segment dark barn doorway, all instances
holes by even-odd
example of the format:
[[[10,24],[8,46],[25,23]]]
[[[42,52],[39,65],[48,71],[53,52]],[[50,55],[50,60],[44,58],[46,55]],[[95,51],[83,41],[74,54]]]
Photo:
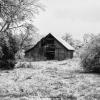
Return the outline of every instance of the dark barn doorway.
[[[55,56],[55,48],[54,47],[49,45],[50,46],[46,48],[46,56],[47,60],[54,60]]]
[[[45,44],[46,49],[45,52],[46,50],[45,55],[48,61],[49,60],[54,60],[55,58],[55,48],[54,39],[50,34],[50,36],[46,38],[45,43],[46,41],[46,46]]]
[[[46,53],[47,60],[54,60],[55,56],[54,53],[49,53],[51,52],[47,53],[49,52]]]

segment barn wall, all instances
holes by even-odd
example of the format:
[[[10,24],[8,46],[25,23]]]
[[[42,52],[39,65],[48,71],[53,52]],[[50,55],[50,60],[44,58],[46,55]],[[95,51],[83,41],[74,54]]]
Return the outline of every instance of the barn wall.
[[[55,40],[55,44],[56,48],[55,53],[55,59],[62,60],[69,58],[72,58],[73,56],[73,51],[67,50],[63,45],[62,47],[62,43],[61,45],[58,41]]]
[[[45,58],[44,54],[43,50],[44,51],[42,47],[41,49],[41,42],[40,42],[35,46],[36,47],[30,50],[30,51],[26,53],[26,57],[32,60],[46,60],[46,56]]]

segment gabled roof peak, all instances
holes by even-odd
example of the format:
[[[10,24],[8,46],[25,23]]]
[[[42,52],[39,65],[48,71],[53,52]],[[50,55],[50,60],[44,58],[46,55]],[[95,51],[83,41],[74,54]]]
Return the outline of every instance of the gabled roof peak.
[[[72,46],[60,37],[59,36],[55,34],[50,33],[46,35],[46,36],[50,34],[51,35],[55,38],[58,40],[56,41],[59,41],[63,46],[69,50],[75,50]]]
[[[60,37],[58,35],[50,33],[46,34],[43,38],[42,36],[42,39],[39,40],[33,47],[26,51],[27,53],[29,51],[36,46],[38,42],[39,42],[44,38],[49,35],[51,35],[59,42],[63,45],[66,49],[74,51],[75,49],[68,43]]]

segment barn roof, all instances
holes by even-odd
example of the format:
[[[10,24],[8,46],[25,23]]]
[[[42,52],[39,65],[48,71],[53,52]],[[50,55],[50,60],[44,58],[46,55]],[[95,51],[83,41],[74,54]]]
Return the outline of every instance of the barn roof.
[[[62,44],[65,48],[69,50],[74,50],[72,51],[76,50],[68,43],[60,37],[54,34],[50,33],[46,35],[46,36],[42,37],[42,39],[46,37],[47,35],[51,34],[54,38]],[[33,47],[29,48],[31,49],[26,50],[26,52],[29,51],[36,46],[38,42],[41,42],[39,41],[37,42],[36,43]],[[40,38],[40,40],[41,40],[41,39]]]
[[[49,33],[56,38],[63,46],[69,50],[75,50],[71,45],[61,38],[57,35],[53,34]]]

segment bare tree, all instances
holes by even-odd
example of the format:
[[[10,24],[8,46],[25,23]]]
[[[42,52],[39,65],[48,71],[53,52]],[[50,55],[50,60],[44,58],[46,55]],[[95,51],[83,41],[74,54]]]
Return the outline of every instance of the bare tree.
[[[7,29],[11,29],[11,30],[15,28],[23,27],[23,22],[28,21],[26,20],[31,20],[32,22],[32,17],[36,14],[38,14],[40,8],[42,8],[40,4],[37,2],[40,0],[0,0],[0,17],[2,20],[1,24],[0,22],[0,28],[1,26],[0,32],[3,32],[9,30]]]
[[[65,33],[65,34],[62,38],[72,46],[74,46],[74,40],[71,34],[69,33]]]
[[[85,33],[83,36],[83,40],[84,44],[87,44],[90,40],[94,39],[95,35],[91,33]]]
[[[10,33],[15,34],[20,34],[19,37],[20,35],[20,39],[18,39],[18,41],[20,40],[19,45],[19,49],[22,49],[26,47],[27,46],[25,45],[30,46],[30,43],[32,39],[32,33],[36,33],[37,29],[36,28],[33,24],[32,21],[33,23],[33,17],[36,16],[34,15],[39,13],[39,9],[43,9],[44,8],[41,4],[40,2],[39,4],[39,0],[0,0],[0,17],[2,20],[0,23],[0,34],[3,33],[1,34],[6,34],[6,35],[9,39],[10,35],[9,37],[9,32],[7,31],[10,31]],[[31,31],[33,32],[30,32]]]
[[[16,54],[18,50],[22,50],[25,46],[25,44],[26,40],[28,45],[29,42],[28,41],[32,39],[28,37],[30,37],[31,36],[30,31],[31,30],[32,30],[34,34],[36,32],[35,28],[36,29],[33,24],[33,16],[34,18],[35,14],[38,14],[39,13],[39,9],[43,9],[42,5],[39,2],[39,0],[0,0],[0,46],[1,50],[0,48],[0,53],[2,53],[2,56],[0,56],[0,60],[3,62],[0,62],[0,67],[5,66],[6,66],[8,69],[8,64],[10,64],[9,66],[13,66],[15,65],[10,65],[13,64],[11,63],[13,62],[9,63],[9,60],[15,60],[15,54]],[[17,33],[20,33],[24,35],[21,35],[20,41],[15,37]]]
[[[33,26],[32,24],[26,23],[24,29],[24,31],[17,35],[15,35],[15,36],[19,42],[18,41],[19,45],[19,49],[25,49],[23,50],[29,49],[32,45],[33,47],[34,43],[38,37],[39,35],[37,32],[38,29]]]

